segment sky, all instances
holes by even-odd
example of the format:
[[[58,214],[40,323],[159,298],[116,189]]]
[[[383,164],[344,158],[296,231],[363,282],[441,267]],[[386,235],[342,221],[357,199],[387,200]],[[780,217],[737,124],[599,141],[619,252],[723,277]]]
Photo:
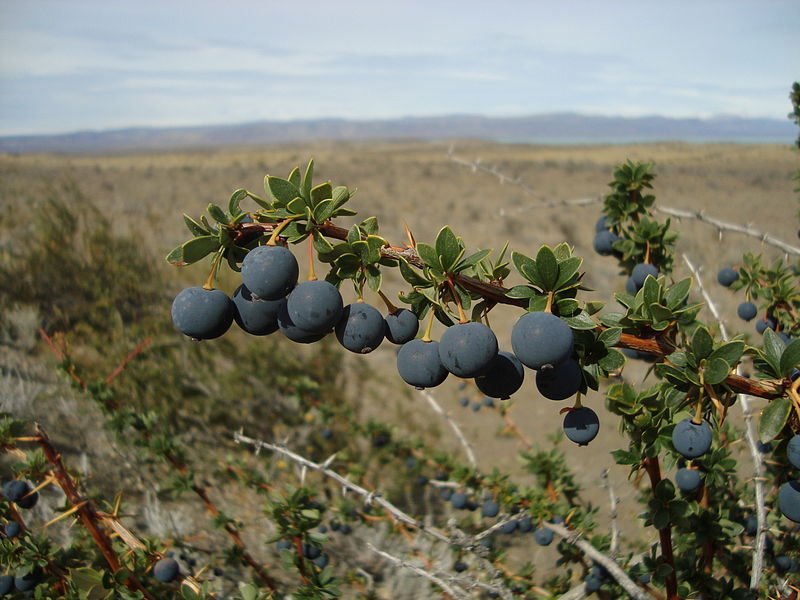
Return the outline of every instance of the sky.
[[[800,1],[557,0],[459,0],[314,0],[173,0],[0,0],[0,135],[24,135],[147,126],[179,126],[330,117],[364,119],[463,113],[504,116],[571,111],[594,115],[704,117],[720,114],[784,119],[790,109],[788,94],[792,82],[800,78]]]

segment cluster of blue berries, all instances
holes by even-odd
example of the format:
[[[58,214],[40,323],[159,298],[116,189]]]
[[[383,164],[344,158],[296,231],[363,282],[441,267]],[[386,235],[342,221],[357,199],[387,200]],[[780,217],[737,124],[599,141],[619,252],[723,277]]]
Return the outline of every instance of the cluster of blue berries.
[[[307,344],[318,341],[333,331],[342,346],[353,352],[363,354],[373,351],[386,339],[395,344],[401,344],[415,338],[420,324],[413,312],[406,309],[395,309],[385,317],[375,308],[361,301],[345,306],[338,288],[327,281],[315,279],[298,284],[299,267],[296,259],[290,250],[282,246],[259,246],[248,253],[242,264],[242,283],[235,291],[232,299],[220,290],[191,287],[181,291],[174,300],[171,313],[173,322],[178,330],[196,340],[213,339],[223,335],[235,321],[241,329],[253,335],[266,335],[278,331],[294,342]]]

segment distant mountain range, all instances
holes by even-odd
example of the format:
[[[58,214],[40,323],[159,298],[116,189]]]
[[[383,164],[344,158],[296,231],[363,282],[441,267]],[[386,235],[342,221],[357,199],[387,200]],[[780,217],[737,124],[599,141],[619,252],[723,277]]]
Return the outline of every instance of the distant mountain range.
[[[653,116],[631,118],[583,115],[572,113],[557,113],[518,117],[501,118],[467,115],[453,115],[437,117],[413,117],[379,120],[318,119],[285,122],[263,121],[233,125],[151,128],[134,128],[100,131],[83,131],[68,134],[0,137],[0,153],[54,152],[59,153],[81,153],[202,148],[226,146],[246,146],[322,140],[393,140],[404,139],[433,140],[466,138],[505,142],[541,144],[608,144],[669,141],[704,142],[765,143],[793,144],[797,128],[787,119],[742,118],[723,116],[706,119],[684,119]]]

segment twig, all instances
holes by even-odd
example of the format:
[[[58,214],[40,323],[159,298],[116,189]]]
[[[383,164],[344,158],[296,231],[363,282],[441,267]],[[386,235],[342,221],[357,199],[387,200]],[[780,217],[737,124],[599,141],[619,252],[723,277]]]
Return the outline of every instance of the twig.
[[[636,600],[650,600],[650,596],[636,585],[637,584],[631,580],[622,568],[611,558],[599,551],[589,542],[581,538],[579,533],[568,529],[562,525],[547,522],[543,522],[543,526],[551,530],[569,543],[574,545],[580,549],[586,556],[604,567],[608,572],[627,593],[632,598]]]
[[[612,557],[616,556],[619,543],[619,529],[617,525],[617,498],[610,480],[608,469],[604,469],[602,476],[604,484],[608,491],[609,495],[609,505],[611,525],[611,539],[609,552]]]
[[[445,412],[430,392],[426,390],[421,390],[421,393],[434,411],[447,421],[456,436],[464,449],[468,460],[473,468],[477,468],[477,461],[472,446],[466,438],[458,425],[447,412]]]
[[[693,219],[714,227],[720,234],[724,231],[739,233],[759,240],[763,243],[773,246],[788,254],[800,255],[800,249],[785,242],[768,233],[762,232],[748,225],[739,225],[706,215],[703,211],[690,210],[674,208],[661,205],[654,205],[653,210],[679,218]],[[472,161],[457,157],[454,153],[454,147],[450,146],[447,155],[452,162],[471,168],[473,172],[479,171],[494,176],[502,183],[508,183],[522,189],[530,194],[534,193],[533,188],[523,182],[519,177],[512,178],[504,174],[495,166],[482,164],[480,160]],[[547,201],[518,208],[519,211],[533,209],[568,205],[579,206],[595,204],[603,200],[599,198],[581,198],[569,200],[561,200]]]
[[[757,528],[756,543],[754,548],[750,584],[750,589],[758,590],[763,569],[763,558],[765,549],[767,528],[766,523],[766,512],[764,488],[763,482],[764,476],[764,467],[763,458],[758,448],[754,424],[748,394],[738,394],[737,397],[742,410],[745,423],[745,435],[754,466],[753,475],[755,491]],[[704,287],[699,271],[685,253],[681,256],[697,282],[699,289],[709,309],[719,325],[721,335],[726,342],[729,338],[724,322],[713,300]],[[742,368],[738,366],[737,373]]]
[[[403,560],[375,547],[372,543],[366,542],[367,547],[372,551],[389,561],[398,566],[409,570],[417,575],[427,579],[439,587],[452,598],[467,598],[466,594],[456,590],[441,578],[419,566]]]

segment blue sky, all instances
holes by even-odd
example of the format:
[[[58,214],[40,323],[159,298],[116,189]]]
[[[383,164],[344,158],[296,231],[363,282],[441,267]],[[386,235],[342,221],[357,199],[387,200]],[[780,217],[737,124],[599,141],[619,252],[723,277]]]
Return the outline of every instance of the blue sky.
[[[0,0],[0,136],[142,126],[186,125],[326,117],[371,118],[462,113],[513,115],[565,111],[612,115],[710,116],[717,114],[783,118],[789,110],[788,93],[792,81],[800,79],[800,1],[725,1],[457,1],[247,1]]]

